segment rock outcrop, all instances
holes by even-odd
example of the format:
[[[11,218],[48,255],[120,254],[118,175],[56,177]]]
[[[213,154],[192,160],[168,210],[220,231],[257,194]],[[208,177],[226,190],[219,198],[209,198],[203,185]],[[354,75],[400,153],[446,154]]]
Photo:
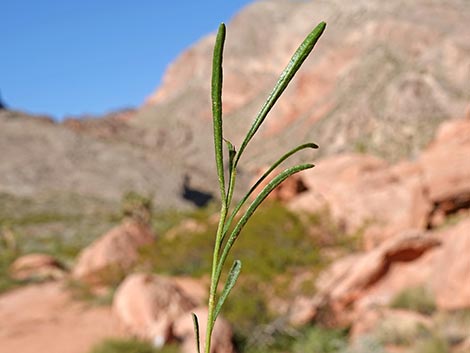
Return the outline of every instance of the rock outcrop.
[[[316,282],[318,293],[310,302],[318,319],[334,325],[348,325],[365,317],[376,316],[375,310],[388,306],[396,296],[406,289],[420,287],[427,288],[435,299],[437,308],[447,310],[470,308],[470,287],[468,279],[470,271],[470,262],[467,254],[470,250],[470,218],[467,217],[455,225],[445,229],[423,233],[406,233],[395,236],[371,251],[352,255],[335,261],[326,271],[321,274]],[[355,328],[360,332],[364,328]]]
[[[172,328],[175,320],[195,307],[195,303],[184,293],[176,283],[169,278],[161,276],[141,273],[129,275],[118,288],[115,294],[113,302],[113,310],[117,318],[122,324],[125,329],[131,334],[142,339],[150,340],[155,346],[160,347],[170,340],[173,335]]]
[[[396,263],[409,262],[418,258],[426,252],[440,244],[440,240],[428,234],[412,232],[406,232],[390,239],[371,251],[361,254],[352,255],[339,260],[321,275],[316,282],[318,293],[314,299],[315,305],[327,307],[329,316],[328,320],[332,320],[338,323],[349,323],[351,319],[350,314],[354,303],[364,296],[369,289],[382,280]]]
[[[63,264],[53,257],[45,254],[34,253],[25,255],[18,258],[12,263],[9,269],[10,275],[13,278],[17,280],[35,280],[62,279],[66,274],[66,270]]]
[[[429,279],[434,292],[437,306],[442,309],[447,310],[454,310],[466,308],[470,308],[470,255],[470,222],[470,216],[456,225],[444,231],[440,232],[440,237],[444,243],[442,250],[437,257],[433,267],[432,274]]]
[[[87,247],[79,254],[77,262],[73,269],[72,275],[75,279],[91,285],[104,285],[113,283],[120,279],[135,263],[138,257],[138,249],[142,246],[150,243],[154,241],[155,237],[148,225],[132,221],[125,221],[124,223],[114,228]]]
[[[443,124],[432,143],[425,149],[416,161],[403,161],[392,165],[378,158],[366,155],[352,154],[342,154],[317,161],[317,167],[301,174],[307,190],[291,200],[290,207],[294,210],[317,212],[327,208],[335,222],[342,226],[346,232],[353,232],[365,227],[365,248],[372,248],[401,231],[409,229],[425,230],[440,225],[448,215],[455,213],[470,206],[470,161],[467,156],[470,155],[470,119],[456,119]]]
[[[470,208],[470,118],[447,122],[441,125],[437,133],[435,138],[429,147],[424,150],[419,159],[419,164],[423,171],[424,182],[429,198],[433,205],[433,213],[431,221],[432,225],[439,225],[447,215],[457,212],[460,208]]]
[[[412,228],[422,229],[426,227],[427,217],[431,210],[421,181],[419,168],[409,163],[404,163],[394,166],[390,166],[384,161],[371,156],[354,154],[350,155],[341,155],[318,161],[317,167],[304,173],[303,178],[308,191],[294,199],[291,204],[291,208],[311,212],[318,212],[325,208],[329,210],[333,219],[348,232],[352,232],[366,225],[374,224],[390,226],[396,231]]]

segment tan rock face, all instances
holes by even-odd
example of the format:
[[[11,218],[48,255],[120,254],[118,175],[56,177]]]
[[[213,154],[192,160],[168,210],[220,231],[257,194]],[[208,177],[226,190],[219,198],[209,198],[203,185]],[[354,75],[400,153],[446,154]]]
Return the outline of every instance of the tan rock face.
[[[433,271],[433,275],[430,279],[435,296],[437,307],[447,310],[452,310],[466,308],[470,308],[470,217],[455,226],[441,233],[440,236],[444,243],[440,256],[437,257]]]
[[[138,255],[138,248],[154,241],[154,235],[148,226],[135,222],[127,221],[111,230],[82,251],[79,255],[72,274],[74,278],[92,285],[109,284],[107,282],[116,280],[132,267],[137,259]]]
[[[419,163],[423,171],[425,183],[431,200],[435,205],[434,214],[448,214],[454,212],[460,208],[470,206],[470,119],[460,119],[443,123],[439,129],[435,139],[432,143],[422,154],[419,160]]]
[[[13,262],[9,270],[11,277],[18,280],[45,279],[59,279],[64,277],[66,273],[65,267],[56,259],[50,255],[42,254],[29,254],[20,257]]]
[[[356,316],[359,317],[365,312],[378,306],[388,306],[394,298],[406,289],[419,287],[430,288],[429,279],[434,275],[436,259],[442,251],[442,246],[438,246],[428,251],[420,257],[413,261],[409,262],[402,262],[394,263],[386,275],[375,284],[367,289],[363,296],[355,303]],[[436,235],[439,240],[441,238]]]
[[[323,209],[328,209],[333,219],[349,233],[365,226],[364,244],[366,249],[371,249],[400,231],[411,229],[425,229],[429,226],[434,227],[443,223],[447,215],[470,207],[470,131],[470,119],[457,119],[443,124],[433,142],[422,154],[416,162],[406,161],[391,165],[372,156],[344,154],[317,161],[317,167],[302,174],[303,182],[307,190],[302,194],[292,199],[289,204],[292,209],[310,212],[317,212]]]
[[[402,11],[404,3],[400,0],[386,5],[377,0],[357,1],[346,4],[338,0],[322,3],[311,1],[294,2],[274,1],[258,1],[247,7],[229,23],[224,61],[224,111],[232,126],[226,129],[227,137],[236,144],[240,140],[298,45],[316,23],[325,20],[328,24],[327,30],[312,53],[273,110],[260,132],[264,139],[253,140],[253,149],[246,154],[253,167],[265,164],[279,155],[280,146],[293,147],[296,141],[315,141],[321,146],[320,154],[325,155],[362,150],[380,155],[392,160],[416,155],[431,139],[440,121],[461,115],[468,103],[469,76],[468,35],[463,24],[470,21],[470,10],[458,0],[429,4],[422,0],[406,3],[407,11]],[[201,151],[203,134],[197,136],[199,124],[210,120],[210,66],[214,37],[212,33],[184,52],[169,68],[160,87],[147,99],[147,106],[133,119],[136,125],[153,126],[162,131],[168,113],[181,124],[196,132],[190,144]],[[208,155],[211,147],[206,143],[202,156]]]
[[[208,281],[203,280],[189,277],[171,277],[172,281],[191,299],[191,301],[199,306],[207,302],[209,291],[209,285]]]
[[[316,282],[318,293],[310,302],[316,310],[317,318],[333,325],[349,325],[354,322],[354,332],[361,334],[370,329],[381,316],[377,308],[387,307],[398,294],[407,289],[422,287],[428,290],[435,300],[437,308],[447,310],[470,308],[470,261],[467,255],[470,251],[470,216],[455,225],[442,230],[423,232],[405,232],[389,239],[373,250],[348,256],[335,261],[330,267],[319,276]]]
[[[426,198],[419,168],[409,163],[403,163],[393,166],[388,166],[386,162],[371,156],[363,155],[340,155],[318,161],[316,168],[303,174],[308,191],[291,202],[290,207],[296,210],[315,212],[325,208],[329,209],[333,218],[349,232],[354,231],[365,225],[375,224],[381,227],[387,226],[390,234],[404,229],[413,228],[421,229],[425,227],[428,215],[431,210]],[[379,243],[383,239],[372,239],[369,241]]]
[[[440,240],[427,234],[412,232],[405,232],[388,240],[375,249],[369,252],[348,257],[341,259],[320,275],[317,284],[318,293],[314,299],[315,303],[320,307],[327,307],[331,320],[341,324],[348,324],[352,319],[352,312],[355,302],[365,295],[368,289],[383,279],[395,264],[412,261],[418,258],[426,252],[440,244]]]
[[[211,353],[234,353],[234,348],[232,342],[233,333],[230,324],[221,316],[219,316],[214,327],[211,345]],[[192,317],[189,312],[188,312],[175,321],[173,328],[173,333],[176,338],[183,341],[182,349],[183,353],[197,353],[195,341],[193,321]],[[193,310],[198,318],[200,332],[201,342],[203,342],[206,334],[208,313],[208,309],[205,307],[200,307]],[[201,351],[203,351],[203,347],[201,347]]]
[[[130,333],[140,338],[150,340],[157,346],[161,346],[167,342],[172,336],[172,326],[175,320],[183,314],[189,312],[195,305],[191,300],[180,288],[174,281],[166,277],[148,274],[139,273],[128,276],[125,280],[118,288],[115,294],[113,302],[113,311],[126,330]]]

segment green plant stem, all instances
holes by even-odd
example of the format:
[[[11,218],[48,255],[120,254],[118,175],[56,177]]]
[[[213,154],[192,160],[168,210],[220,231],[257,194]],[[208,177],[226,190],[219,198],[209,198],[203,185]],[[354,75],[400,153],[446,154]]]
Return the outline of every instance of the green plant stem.
[[[223,159],[222,106],[222,94],[223,72],[222,67],[223,57],[223,53],[226,31],[225,25],[222,23],[219,27],[217,35],[213,58],[212,89],[212,104],[214,135],[214,142],[217,170],[219,182],[221,199],[221,204],[220,217],[214,246],[212,266],[211,283],[208,306],[208,318],[205,345],[204,349],[206,353],[210,352],[211,339],[213,327],[215,320],[214,316],[218,283],[219,281],[215,279],[216,268],[218,261],[224,225],[228,210],[225,187]]]
[[[224,265],[229,252],[241,231],[251,216],[266,197],[279,185],[290,176],[303,170],[309,169],[315,166],[312,164],[303,164],[286,169],[266,185],[257,197],[250,205],[245,213],[237,223],[225,245],[219,260],[215,274],[215,280],[219,282],[222,271]]]
[[[212,78],[211,91],[215,156],[221,200],[220,216],[216,234],[212,260],[211,281],[208,306],[208,316],[204,352],[210,353],[212,332],[218,315],[227,297],[237,281],[241,268],[241,262],[236,259],[230,271],[221,296],[217,299],[217,290],[220,280],[221,274],[229,252],[244,226],[264,199],[280,184],[286,179],[292,175],[306,169],[312,168],[313,164],[302,164],[287,169],[277,175],[266,185],[249,206],[232,230],[228,239],[224,241],[231,225],[239,211],[258,186],[273,172],[276,167],[293,154],[305,148],[317,148],[316,144],[310,143],[298,146],[284,155],[270,167],[252,187],[227,218],[234,192],[237,166],[242,154],[250,141],[256,133],[266,117],[312,50],[327,25],[322,21],[306,38],[299,47],[280,76],[273,90],[254,121],[237,152],[231,142],[225,140],[228,148],[229,158],[228,186],[225,183],[223,152],[222,91],[223,76],[222,63],[226,29],[223,23],[219,26],[215,44],[212,65]],[[199,335],[198,318],[194,316],[195,334]],[[199,349],[199,339],[198,335],[197,344]]]
[[[215,243],[214,248],[212,266],[211,283],[209,296],[208,309],[208,316],[205,347],[204,349],[205,353],[209,353],[210,349],[211,339],[213,327],[215,323],[215,310],[217,289],[219,282],[221,276],[217,277],[216,274],[217,266],[219,257],[219,253],[221,245],[221,241],[223,233],[223,229],[228,210],[227,209],[225,202],[222,202],[222,207],[220,213],[220,218],[217,230]]]
[[[256,189],[278,166],[291,156],[296,153],[303,149],[311,148],[316,149],[319,147],[313,143],[305,143],[307,144],[300,145],[285,154],[280,158],[263,174],[238,203],[234,209],[230,214],[225,224],[222,240],[223,241],[226,235],[231,224],[241,208]],[[235,174],[230,177],[230,181],[235,179]],[[233,185],[229,185],[229,190],[233,190]],[[231,195],[229,191],[229,196]]]

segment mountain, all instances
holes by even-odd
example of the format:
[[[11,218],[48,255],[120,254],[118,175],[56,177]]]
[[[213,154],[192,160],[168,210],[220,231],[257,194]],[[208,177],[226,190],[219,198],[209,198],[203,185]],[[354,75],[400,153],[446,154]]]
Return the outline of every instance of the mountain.
[[[455,0],[449,1],[421,0],[412,2],[396,0],[386,3],[375,0],[365,0],[346,3],[342,1],[259,1],[243,10],[228,26],[224,68],[225,72],[224,105],[229,138],[235,143],[239,141],[262,104],[290,56],[307,33],[322,19],[328,23],[327,30],[270,117],[251,151],[250,165],[269,160],[279,153],[277,146],[294,144],[300,141],[312,140],[320,143],[322,154],[356,150],[371,152],[392,160],[415,155],[430,140],[438,123],[445,119],[461,116],[470,100],[470,32],[465,28],[470,19],[470,7],[467,1]],[[135,124],[152,126],[158,129],[170,115],[174,124],[178,123],[192,131],[209,121],[209,103],[210,59],[214,36],[208,36],[185,52],[169,68],[161,86],[147,99],[147,105],[134,120]],[[195,141],[194,145],[204,145]]]
[[[147,149],[129,143],[124,140],[109,139],[80,131],[76,131],[70,127],[70,123],[59,124],[45,118],[41,119],[10,111],[1,111],[0,116],[0,147],[3,156],[0,165],[0,192],[24,197],[35,198],[45,194],[46,198],[65,193],[74,195],[78,198],[94,198],[111,201],[119,200],[124,192],[134,191],[146,194],[154,192],[158,200],[174,200],[168,206],[175,206],[175,201],[178,197],[180,185],[174,175],[184,172],[168,160],[160,160]],[[106,123],[98,120],[97,124]]]
[[[413,158],[430,140],[441,121],[462,116],[470,100],[470,33],[467,28],[470,18],[470,6],[467,0],[396,0],[385,3],[379,0],[339,1],[296,1],[269,0],[255,2],[236,15],[228,25],[224,67],[224,103],[225,135],[237,146],[302,38],[319,22],[325,20],[328,24],[326,32],[277,105],[241,161],[240,186],[244,186],[261,165],[265,165],[290,147],[311,140],[322,146],[314,158],[347,151],[368,152],[393,161],[403,158]],[[68,119],[63,123],[55,123],[10,111],[0,111],[0,146],[3,156],[0,166],[0,192],[29,197],[39,194],[64,192],[115,201],[126,191],[131,190],[154,195],[157,207],[182,207],[189,204],[185,198],[201,194],[209,197],[218,192],[213,162],[210,93],[211,54],[215,36],[211,34],[189,48],[168,69],[162,83],[141,108],[111,114],[100,119]]]

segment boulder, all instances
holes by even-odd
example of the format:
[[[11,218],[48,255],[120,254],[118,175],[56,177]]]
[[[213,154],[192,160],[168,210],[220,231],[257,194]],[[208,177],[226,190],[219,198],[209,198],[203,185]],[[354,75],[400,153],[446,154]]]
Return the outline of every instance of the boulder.
[[[409,262],[405,262],[395,263],[384,277],[374,285],[370,287],[355,304],[356,317],[359,317],[365,312],[374,308],[389,306],[394,299],[401,293],[407,289],[421,287],[427,290],[432,294],[432,290],[428,280],[432,277],[435,270],[435,264],[436,260],[442,251],[442,245],[429,250],[420,257],[413,261]]]
[[[121,279],[128,270],[130,270],[137,260],[139,247],[153,242],[155,238],[149,226],[144,224],[133,221],[125,221],[124,223],[114,228],[87,247],[79,254],[75,267],[73,269],[73,277],[78,280],[86,283],[90,285],[105,285]]]
[[[442,214],[446,215],[454,212],[461,208],[470,208],[470,119],[456,119],[445,122],[441,125],[432,143],[423,152],[419,159],[419,163],[423,171],[425,185],[429,195],[430,200],[434,203],[434,212],[437,219],[443,219]]]
[[[205,279],[194,278],[190,277],[181,277],[171,277],[172,281],[179,287],[181,291],[185,293],[190,298],[192,302],[199,306],[205,303],[207,303],[209,291],[209,281]]]
[[[53,257],[49,255],[37,253],[31,253],[17,258],[12,264],[9,269],[10,276],[17,280],[35,280],[60,279],[64,277],[66,273],[66,270],[63,264]]]
[[[439,308],[447,310],[454,310],[466,308],[470,308],[470,217],[461,221],[456,225],[444,230],[438,233],[443,242],[442,251],[436,259],[432,274],[430,280],[435,296],[436,303]]]
[[[372,156],[350,154],[331,157],[317,162],[317,168],[305,172],[304,175],[307,192],[297,197],[290,203],[290,207],[295,210],[302,210],[310,212],[317,212],[323,209],[328,209],[333,219],[344,228],[345,232],[353,232],[363,227],[373,224],[388,228],[387,232],[382,233],[378,232],[368,240],[375,246],[389,237],[374,236],[377,234],[388,235],[411,228],[424,229],[427,224],[428,215],[431,210],[422,182],[421,172],[418,166],[408,162],[404,162],[394,166],[390,166],[384,161]]]
[[[157,275],[138,273],[130,275],[126,278],[116,291],[113,302],[113,312],[127,332],[135,336],[144,339],[152,341],[155,346],[160,347],[166,343],[172,336],[172,327],[175,320],[183,314],[195,307],[195,305],[191,300],[179,287],[172,279]]]
[[[219,316],[213,330],[210,353],[234,353],[234,348],[232,342],[233,334],[230,324],[221,316]],[[173,333],[175,337],[183,342],[182,347],[182,353],[197,353],[194,330],[193,320],[191,314],[188,312],[175,321],[173,328]],[[202,346],[206,334],[208,313],[207,307],[199,307],[193,310],[198,318],[201,342]],[[203,351],[203,347],[201,347],[201,351]]]
[[[428,290],[438,309],[455,310],[470,308],[470,259],[467,255],[470,251],[470,216],[444,229],[425,232],[405,232],[390,239],[371,251],[347,256],[336,261],[316,279],[317,293],[307,307],[311,310],[316,310],[315,319],[331,325],[349,325],[363,319],[377,316],[375,310],[389,306],[395,297],[405,290],[419,287]]]
[[[434,248],[440,244],[440,239],[425,233],[407,231],[388,240],[373,250],[365,253],[352,255],[341,259],[334,263],[320,275],[316,283],[318,291],[314,298],[315,305],[322,311],[327,312],[328,320],[335,324],[344,325],[350,324],[353,317],[354,304],[366,294],[368,290],[382,280],[397,263],[414,261],[428,251]]]

